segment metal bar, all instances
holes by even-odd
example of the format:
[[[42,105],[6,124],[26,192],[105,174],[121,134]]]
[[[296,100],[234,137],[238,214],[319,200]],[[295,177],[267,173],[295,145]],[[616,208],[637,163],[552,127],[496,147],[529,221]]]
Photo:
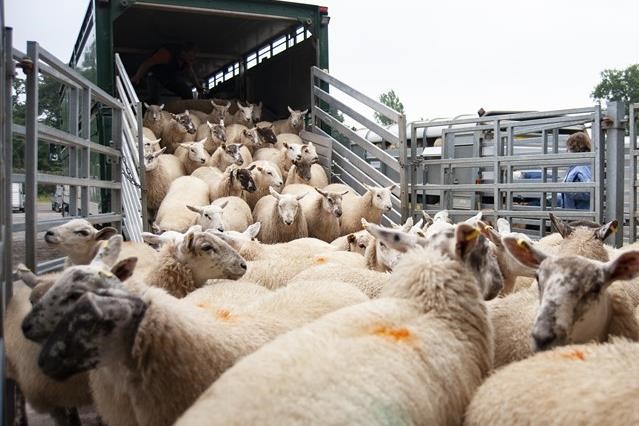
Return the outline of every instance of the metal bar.
[[[106,181],[95,179],[85,179],[66,176],[54,175],[42,173],[34,173],[38,183],[47,184],[52,184],[71,185],[92,187],[110,189],[119,189],[120,185],[117,181]],[[26,183],[28,174],[19,174],[15,173],[11,175],[13,182]]]
[[[371,179],[382,186],[389,186],[395,183],[391,179],[384,175],[347,148],[342,146],[337,146],[341,144],[336,143],[334,147],[333,151],[357,168],[366,172]]]
[[[77,89],[72,88],[67,91],[69,97],[68,104],[68,133],[77,136],[79,127],[79,93]],[[72,177],[78,177],[79,166],[78,161],[79,159],[77,150],[75,146],[70,146],[68,152],[69,152],[68,161],[68,175]],[[75,216],[77,213],[77,187],[71,185],[69,192],[69,214]]]
[[[78,146],[88,148],[97,153],[99,153],[114,157],[120,157],[120,152],[109,147],[86,140],[57,129],[38,123],[38,136],[41,140],[67,146]],[[18,135],[26,136],[26,130],[24,126],[13,124],[13,132]]]
[[[605,157],[605,148],[606,142],[601,127],[601,108],[599,104],[595,108],[595,117],[593,121],[592,128],[593,143],[597,158],[595,165],[595,180],[597,183],[597,189],[595,192],[595,200],[596,222],[603,223],[604,219],[603,209],[605,184],[604,179]]]
[[[629,242],[631,243],[637,240],[637,187],[636,183],[637,179],[637,156],[636,152],[637,148],[637,144],[636,131],[637,129],[635,104],[631,104],[629,108],[629,122],[628,120],[630,150],[629,157],[630,165],[627,186],[629,190],[629,211],[630,215],[629,222]]]
[[[0,123],[2,123],[0,139],[0,163],[2,167],[0,168],[1,186],[0,191],[2,204],[6,207],[0,209],[1,226],[0,231],[2,253],[0,257],[2,272],[0,276],[2,303],[0,307],[2,311],[2,323],[3,327],[0,331],[4,337],[4,315],[5,309],[12,296],[13,285],[12,274],[12,237],[11,233],[12,221],[12,210],[8,207],[12,205],[11,176],[13,165],[13,140],[12,133],[13,109],[11,95],[13,80],[15,76],[14,62],[11,57],[12,33],[12,28],[5,28],[3,24],[4,12],[0,1],[0,13],[2,17],[0,21],[0,30],[2,34],[3,50],[2,67],[0,67],[0,73],[2,88],[0,89],[1,95]],[[0,368],[4,369],[4,362]]]
[[[355,99],[371,108],[377,112],[396,122],[399,120],[400,114],[387,106],[377,101],[372,99],[342,82],[315,66],[311,69],[316,77],[332,85]]]
[[[606,147],[605,153],[606,157],[606,221],[616,219],[622,227],[624,220],[623,210],[624,206],[623,174],[624,169],[618,165],[624,165],[624,145],[625,127],[623,123],[625,111],[625,103],[616,101],[607,103],[607,116],[613,120],[612,124],[607,128]],[[623,243],[623,232],[617,232],[614,239],[616,247],[620,247]]]
[[[128,75],[126,70],[122,62],[119,54],[115,52],[115,62],[118,76],[121,76],[121,80],[132,104],[139,103],[139,100],[136,92],[129,78],[123,78]]]
[[[113,180],[118,183],[118,188],[112,188],[111,195],[111,210],[122,215],[121,184],[122,177],[121,162],[122,160],[118,161],[113,161],[111,168]],[[113,148],[120,151],[122,150],[123,128],[123,108],[114,108],[112,112],[112,134]],[[134,218],[126,218],[129,220],[138,220],[138,217]]]
[[[486,216],[496,215],[500,217],[532,218],[539,219],[548,219],[549,211],[531,210],[506,210],[484,209],[482,211]],[[578,211],[572,210],[557,210],[551,212],[557,217],[567,219],[582,219],[585,217],[594,218],[595,212],[582,210]],[[454,216],[469,215],[477,212],[477,210],[458,210],[448,209],[449,215]],[[425,211],[430,214],[438,212],[437,210],[427,209]]]
[[[139,159],[139,180],[141,188],[140,189],[140,204],[142,219],[142,231],[150,231],[147,203],[147,193],[146,174],[144,161],[143,132],[143,127],[142,104],[138,101],[136,105],[136,114],[139,133],[139,149],[138,153]]]
[[[400,167],[398,161],[393,157],[357,134],[347,127],[322,110],[318,109],[316,112],[316,116],[328,124],[333,128],[338,130],[352,141],[395,171],[398,172]]]
[[[81,123],[80,136],[87,141],[90,137],[91,117],[91,88],[84,88],[82,91],[82,97],[80,109],[81,119]],[[86,146],[81,150],[80,173],[80,177],[84,179],[90,179],[90,168],[91,146]],[[88,186],[81,186],[81,207],[83,214],[85,217],[89,215],[89,195]]]
[[[28,268],[35,270],[36,264],[35,237],[36,238],[35,226],[37,219],[37,186],[38,182],[37,175],[38,166],[37,162],[38,144],[38,124],[37,119],[39,114],[38,110],[39,100],[38,75],[39,75],[39,57],[40,53],[38,43],[29,41],[27,44],[27,54],[33,63],[33,68],[27,73],[26,86],[26,116],[25,125],[26,129],[25,150],[25,263]]]
[[[383,139],[387,140],[394,143],[399,143],[401,142],[398,136],[393,134],[366,117],[349,107],[318,87],[314,87],[314,94],[319,98],[342,112],[374,132]],[[320,110],[318,111],[325,112]]]
[[[417,134],[415,126],[411,122],[411,152],[410,161],[406,159],[407,152],[404,153],[405,163],[404,162],[405,174],[409,173],[407,169],[410,167],[410,178],[409,180],[411,184],[410,203],[410,213],[414,215],[417,205],[417,191],[411,185],[415,184],[417,179],[416,161],[417,155]],[[421,142],[425,145],[426,136],[424,135]],[[408,181],[404,182],[408,187]],[[406,148],[404,145],[404,149],[406,152]],[[402,190],[408,190],[406,189],[402,188]],[[399,167],[402,167],[401,163]]]
[[[46,231],[52,227],[61,225],[73,219],[80,218],[89,220],[92,223],[98,223],[117,222],[121,221],[120,216],[109,213],[106,214],[92,215],[88,217],[76,216],[67,216],[56,219],[41,221],[36,224],[36,232],[39,233]],[[25,222],[21,223],[13,224],[12,231],[13,233],[25,231]]]
[[[431,190],[440,190],[461,191],[470,192],[474,191],[489,192],[494,188],[500,191],[511,190],[517,192],[584,192],[590,189],[596,189],[596,182],[579,182],[565,183],[561,182],[555,183],[523,183],[519,182],[517,183],[483,184],[465,184],[443,185],[429,184],[419,185],[415,185],[416,189]]]
[[[400,185],[401,221],[402,223],[406,221],[410,213],[409,199],[408,194],[408,179],[407,181],[408,173],[407,148],[406,125],[406,118],[404,114],[400,114],[397,121],[399,142],[401,151],[399,168],[400,174]]]
[[[593,152],[584,152],[582,153],[537,154],[522,155],[504,156],[500,157],[500,164],[503,166],[513,165],[511,166],[533,166],[537,168],[543,167],[538,162],[543,161],[546,167],[546,161],[559,166],[567,166],[572,165],[579,160],[594,160],[597,155]],[[428,165],[449,165],[450,168],[461,167],[486,166],[494,164],[494,160],[489,157],[477,158],[470,157],[468,158],[429,160],[423,160],[423,164]]]

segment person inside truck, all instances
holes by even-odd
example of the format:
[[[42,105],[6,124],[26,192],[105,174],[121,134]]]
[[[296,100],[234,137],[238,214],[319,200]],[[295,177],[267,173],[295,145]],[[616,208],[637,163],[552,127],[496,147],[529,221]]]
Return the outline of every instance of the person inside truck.
[[[145,76],[149,100],[153,104],[159,104],[160,91],[162,86],[183,99],[189,99],[193,98],[192,89],[193,85],[200,93],[203,89],[193,69],[193,63],[196,57],[197,51],[196,45],[190,42],[186,42],[176,46],[163,46],[156,51],[141,64],[131,79],[134,84],[140,84]]]
[[[586,192],[559,193],[557,198],[558,206],[568,209],[589,209],[590,205],[590,193]],[[590,152],[592,148],[591,140],[587,133],[583,132],[578,132],[571,135],[566,142],[567,152]],[[564,183],[571,182],[592,182],[592,171],[590,166],[586,164],[570,166],[563,180]]]

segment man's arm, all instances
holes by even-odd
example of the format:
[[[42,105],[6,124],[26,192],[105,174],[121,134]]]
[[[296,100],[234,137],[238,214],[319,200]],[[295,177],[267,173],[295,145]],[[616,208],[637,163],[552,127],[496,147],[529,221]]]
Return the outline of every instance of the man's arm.
[[[170,62],[171,58],[171,54],[169,50],[165,48],[161,48],[154,54],[145,60],[138,68],[135,74],[131,77],[131,81],[137,85],[147,74],[151,67],[158,64],[166,64]]]

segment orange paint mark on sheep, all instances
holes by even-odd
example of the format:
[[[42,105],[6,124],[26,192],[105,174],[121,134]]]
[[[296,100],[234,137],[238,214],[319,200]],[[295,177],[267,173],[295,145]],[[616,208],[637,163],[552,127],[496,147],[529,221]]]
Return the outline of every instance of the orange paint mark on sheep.
[[[316,256],[314,260],[314,263],[319,264],[323,264],[327,263],[327,259],[325,257],[321,256]]]
[[[570,351],[561,353],[560,356],[567,359],[585,361],[585,355],[583,351],[577,350],[572,350]]]
[[[394,328],[385,326],[378,326],[373,329],[372,333],[379,336],[385,337],[396,342],[403,342],[411,340],[413,337],[412,333],[405,327],[398,328]]]
[[[216,313],[217,318],[223,321],[227,321],[231,319],[231,312],[225,309],[219,309]]]

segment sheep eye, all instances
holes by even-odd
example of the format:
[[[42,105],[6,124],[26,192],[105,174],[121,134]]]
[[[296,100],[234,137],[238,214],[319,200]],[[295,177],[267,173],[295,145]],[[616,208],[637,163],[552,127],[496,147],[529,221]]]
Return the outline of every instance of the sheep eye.
[[[359,248],[364,248],[367,247],[363,244],[359,244]]]
[[[272,172],[268,172],[266,173],[270,176],[273,176]]]
[[[206,214],[204,216],[206,217],[204,218],[211,219],[210,215]]]
[[[202,246],[201,245],[201,249],[206,252],[211,251],[215,252],[213,246],[207,244]]]
[[[89,231],[87,230],[78,230],[80,231],[75,231],[75,234],[82,236],[87,236],[89,235]]]
[[[380,194],[377,194],[377,198],[382,198]]]
[[[384,248],[387,246],[382,242],[380,242],[380,246]]]

